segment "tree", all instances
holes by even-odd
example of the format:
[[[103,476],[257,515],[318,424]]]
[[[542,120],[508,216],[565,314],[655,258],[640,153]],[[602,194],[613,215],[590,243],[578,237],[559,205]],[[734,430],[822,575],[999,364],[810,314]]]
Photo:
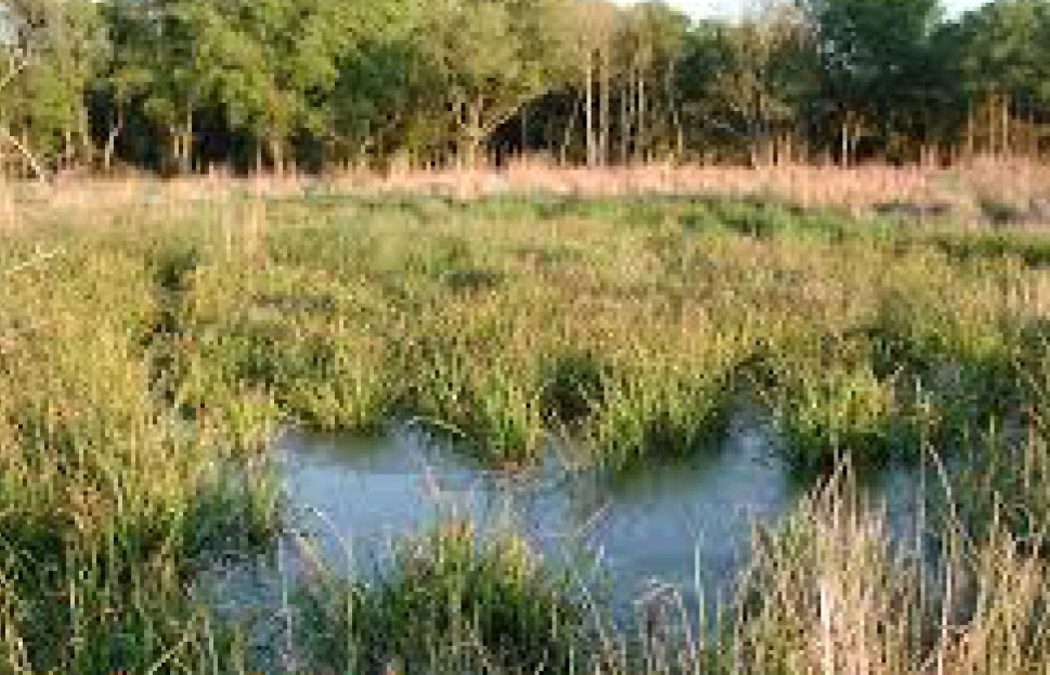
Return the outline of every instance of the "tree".
[[[966,145],[972,154],[978,141],[978,126],[983,126],[982,137],[984,148],[995,155],[1023,150],[1038,151],[1037,122],[1050,108],[1050,4],[1044,0],[1000,0],[966,15],[961,22],[958,33],[958,57],[965,80],[968,115],[966,137]],[[1026,120],[1029,130],[1028,143],[1020,143],[1013,129],[1014,119]]]
[[[151,47],[148,38],[151,32],[148,22],[147,5],[137,0],[110,0],[99,7],[106,31],[105,44],[91,88],[95,103],[97,126],[103,130],[101,169],[107,173],[111,170],[119,139],[126,129],[130,107],[148,95],[154,74],[151,68]]]
[[[469,167],[476,166],[478,151],[493,133],[525,104],[541,96],[553,87],[557,62],[551,55],[560,53],[562,47],[546,29],[561,4],[558,0],[433,0],[428,3],[421,47],[430,65],[442,77],[447,106],[460,161]]]
[[[620,147],[621,161],[645,161],[658,155],[681,154],[684,133],[681,124],[681,106],[675,91],[676,73],[683,55],[689,28],[689,18],[660,1],[642,3],[626,10],[617,39],[620,49]]]
[[[794,8],[784,5],[774,5],[734,26],[722,26],[709,33],[706,42],[693,42],[704,50],[695,52],[691,61],[707,59],[715,66],[701,86],[705,88],[692,97],[703,96],[718,106],[710,114],[720,120],[723,131],[746,143],[748,162],[753,166],[795,159],[805,123],[813,103],[819,80],[819,70],[811,32],[802,15]]]
[[[228,109],[234,112],[231,118],[246,126],[252,135],[268,146],[272,165],[278,172],[284,169],[288,140],[300,128],[320,135],[330,124],[330,111],[326,105],[338,79],[337,63],[353,38],[359,4],[351,3],[335,3],[322,0],[242,0],[236,28],[245,45],[231,60],[238,65],[242,87],[232,87],[220,77],[222,85],[218,89]],[[242,96],[229,96],[239,91]]]
[[[571,91],[576,105],[582,104],[586,164],[591,167],[608,163],[611,110],[610,112],[614,56],[621,15],[617,7],[603,0],[580,0],[565,4],[565,8],[546,28],[557,36],[556,43],[562,47],[562,51],[553,62],[560,65],[556,79],[561,86]],[[570,115],[569,124],[574,123],[576,115]]]
[[[332,128],[338,156],[361,164],[375,159],[385,164],[394,154],[434,160],[449,140],[448,115],[443,89],[445,85],[444,76],[421,47],[419,38],[426,25],[426,7],[420,3],[395,2],[376,2],[363,22],[365,26],[353,48],[345,51],[338,63],[339,76],[332,97]]]
[[[29,171],[44,179],[50,172],[47,165],[68,167],[89,158],[91,150],[90,135],[84,98],[101,46],[100,24],[94,4],[64,0],[20,0],[0,5],[0,24],[3,28],[2,47],[5,54],[4,70],[0,78],[0,139],[5,145],[15,148]]]
[[[888,126],[895,110],[909,108],[914,92],[913,83],[939,17],[939,0],[806,0],[804,5],[813,27],[821,62],[824,116],[838,127],[840,162],[847,166],[855,160],[861,135],[869,135],[885,142],[889,132]]]
[[[955,21],[945,21],[936,0],[762,0],[762,9],[738,21],[710,20],[695,23],[660,0],[625,5],[606,0],[1,0],[0,13],[0,166],[43,177],[58,169],[96,165],[106,172],[117,162],[183,173],[218,161],[240,170],[331,165],[476,164],[484,152],[546,152],[590,166],[687,158],[760,164],[832,155],[848,166],[867,157],[896,162],[937,161],[977,152],[1037,154],[1046,150],[1050,123],[1050,0],[998,0]]]

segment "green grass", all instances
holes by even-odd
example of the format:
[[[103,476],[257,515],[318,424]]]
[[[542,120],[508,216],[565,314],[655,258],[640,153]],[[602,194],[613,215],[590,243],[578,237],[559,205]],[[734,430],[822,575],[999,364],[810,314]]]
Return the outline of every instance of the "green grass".
[[[253,202],[247,200],[140,208],[99,218],[43,211],[22,229],[0,235],[0,672],[227,671],[243,651],[239,627],[221,625],[186,592],[200,558],[271,545],[281,516],[266,448],[277,429],[289,425],[328,430],[374,430],[392,419],[414,419],[454,433],[483,463],[503,467],[533,464],[556,442],[580,462],[613,471],[715,447],[735,404],[755,400],[775,421],[785,459],[799,470],[830,470],[846,455],[860,471],[895,462],[918,466],[931,452],[974,468],[954,497],[973,539],[988,543],[969,560],[994,552],[1005,573],[1043,585],[1030,560],[1006,555],[1004,540],[1037,541],[1045,524],[1043,425],[1050,386],[1047,318],[1050,290],[1044,234],[850,219],[843,214],[744,200],[637,199],[604,201],[497,199],[468,204],[436,199]],[[514,542],[480,544],[465,536],[409,543],[397,566],[375,584],[345,583],[310,600],[319,643],[310,647],[316,669],[375,668],[395,657],[456,670],[532,671],[657,672],[632,646],[580,617],[596,613]],[[730,618],[732,637],[754,663],[776,663],[777,672],[826,672],[799,662],[804,622],[821,618],[788,615],[788,604]],[[759,593],[782,582],[785,568],[810,585],[828,560],[813,556],[814,535],[788,530],[762,559],[783,561],[755,581]],[[926,630],[886,578],[899,572],[888,553],[875,550],[855,579],[892,596],[884,611],[912,631]],[[333,624],[332,607],[348,608],[364,622]],[[694,633],[691,659],[709,658]],[[1034,437],[1022,448],[1014,438],[1031,425]],[[970,566],[964,573],[991,579],[992,570]],[[734,668],[714,654],[714,672]],[[460,651],[445,653],[455,629]],[[1012,430],[997,442],[989,427]],[[814,510],[797,516],[812,526]]]
[[[511,533],[492,532],[477,535],[469,522],[449,520],[433,531],[399,543],[390,568],[370,581],[348,582],[330,571],[318,570],[295,599],[304,660],[309,670],[320,671],[335,667],[344,672],[409,672],[456,673],[492,670],[500,672],[567,672],[576,659],[584,659],[591,648],[586,609],[568,576],[548,568],[523,539]]]

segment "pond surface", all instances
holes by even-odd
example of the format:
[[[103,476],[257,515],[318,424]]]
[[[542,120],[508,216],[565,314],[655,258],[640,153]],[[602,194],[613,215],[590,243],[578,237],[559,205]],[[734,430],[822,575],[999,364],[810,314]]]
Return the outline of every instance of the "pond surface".
[[[613,476],[568,470],[556,458],[529,472],[492,472],[448,443],[411,426],[393,426],[383,436],[367,437],[287,432],[274,448],[287,499],[288,536],[280,538],[277,555],[239,564],[224,561],[202,574],[200,587],[216,610],[259,617],[269,631],[278,630],[288,598],[305,566],[301,541],[310,541],[310,556],[319,555],[332,572],[366,578],[390,562],[393,546],[400,538],[423,533],[442,519],[453,516],[472,519],[481,534],[505,527],[525,536],[548,563],[569,568],[624,621],[636,615],[634,604],[658,587],[678,589],[689,606],[696,607],[698,585],[710,610],[719,600],[728,601],[747,557],[755,523],[774,523],[793,508],[813,483],[796,479],[779,458],[775,428],[759,417],[744,411],[733,419],[722,443],[689,459],[656,459],[635,470]],[[887,505],[890,529],[898,537],[911,536],[919,484],[914,470],[898,469],[866,475],[864,483],[872,495]],[[261,650],[269,641],[261,632],[257,642]]]
[[[637,470],[612,476],[566,471],[556,459],[531,472],[490,472],[420,430],[399,426],[383,437],[371,438],[289,433],[278,444],[293,524],[309,533],[330,565],[358,574],[388,559],[392,541],[422,531],[440,519],[454,515],[472,519],[481,529],[509,527],[526,536],[548,561],[595,572],[591,582],[609,589],[617,606],[624,607],[656,580],[691,589],[700,581],[706,590],[726,589],[745,560],[754,522],[772,520],[790,509],[803,491],[777,458],[773,430],[751,417],[736,418],[720,447],[691,459],[654,461]]]

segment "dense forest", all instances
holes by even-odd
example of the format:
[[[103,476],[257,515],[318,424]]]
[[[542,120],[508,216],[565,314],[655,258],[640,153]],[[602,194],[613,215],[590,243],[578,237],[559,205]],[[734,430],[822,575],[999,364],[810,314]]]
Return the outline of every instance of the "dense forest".
[[[173,174],[227,168],[241,172],[500,164],[524,154],[591,166],[653,161],[721,162],[756,165],[809,161],[850,165],[862,161],[946,163],[977,154],[1045,154],[1050,152],[1050,0],[999,0],[959,17],[950,17],[937,0],[801,0],[766,3],[738,20],[693,20],[657,1],[625,6],[599,0],[1,0],[0,5],[0,159],[9,177],[141,169]]]

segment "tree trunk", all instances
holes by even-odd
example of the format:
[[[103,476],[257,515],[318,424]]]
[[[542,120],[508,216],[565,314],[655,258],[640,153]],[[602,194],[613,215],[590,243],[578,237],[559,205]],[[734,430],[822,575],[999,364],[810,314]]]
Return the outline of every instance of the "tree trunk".
[[[180,135],[174,126],[170,126],[168,130],[170,138],[171,150],[170,165],[165,167],[165,171],[172,170],[176,170],[181,164],[181,153],[182,141]]]
[[[600,64],[601,72],[600,76],[599,115],[599,165],[606,166],[609,162],[610,124],[610,67],[608,47],[607,45],[602,48]]]
[[[637,122],[636,143],[635,150],[636,160],[644,162],[646,158],[648,140],[646,124],[646,103],[645,80],[643,72],[639,65],[636,81],[637,81]]]
[[[1028,128],[1028,141],[1027,145],[1028,155],[1034,160],[1038,159],[1038,145],[1037,122],[1034,107],[1030,101],[1027,112]]]
[[[593,51],[588,50],[585,67],[585,80],[584,84],[585,92],[585,125],[587,165],[590,169],[597,165],[597,148],[594,119],[594,78]]]
[[[756,91],[751,112],[750,134],[751,138],[751,159],[752,167],[757,168],[765,163],[764,152],[763,103],[760,92]]]
[[[671,122],[675,135],[675,159],[680,162],[684,154],[684,132],[676,100],[675,91],[675,74],[676,72],[674,63],[672,60],[667,73],[665,83],[667,99],[671,118]]]
[[[466,140],[466,168],[473,170],[478,169],[478,162],[479,150],[484,140],[485,132],[482,123],[482,112],[483,102],[480,95],[466,111],[467,115]]]
[[[573,108],[568,122],[566,125],[560,150],[560,164],[565,165],[567,161],[567,153],[571,140],[573,130],[576,125],[579,111],[580,103],[579,99],[574,101]]]
[[[966,161],[972,161],[975,151],[975,122],[973,105],[971,101],[968,105],[967,113],[966,136]]]
[[[1002,97],[1002,103],[1000,112],[1001,116],[1001,130],[1002,138],[1003,156],[1006,157],[1010,155],[1011,151],[1010,116],[1010,97],[1004,94]]]
[[[43,165],[32,153],[28,147],[28,143],[23,135],[23,141],[20,141],[15,137],[5,132],[3,136],[0,140],[6,141],[12,145],[22,157],[24,166],[28,169],[26,173],[33,173],[41,183],[47,183],[49,175]]]
[[[620,145],[620,161],[623,166],[628,163],[630,147],[630,128],[633,117],[633,106],[631,102],[634,87],[633,78],[633,69],[629,69],[628,81],[621,86],[620,97],[621,110],[620,121],[621,132]]]
[[[273,171],[274,175],[279,177],[283,176],[284,168],[284,159],[283,144],[282,140],[275,135],[271,134],[269,142],[270,146],[271,160],[273,164]]]
[[[79,121],[79,128],[78,133],[80,137],[81,159],[82,165],[91,168],[94,166],[95,158],[95,149],[92,138],[90,128],[90,120],[85,108],[78,117]]]
[[[478,167],[478,156],[479,144],[476,138],[472,135],[467,138],[464,148],[465,168],[472,171]]]
[[[988,152],[994,156],[999,156],[1000,150],[999,140],[997,140],[995,130],[995,104],[999,101],[999,97],[992,96],[988,101]]]
[[[123,106],[118,105],[116,109],[116,117],[111,125],[103,151],[103,171],[108,174],[111,170],[117,141],[124,127],[125,122]]]
[[[180,164],[180,172],[185,175],[192,173],[193,145],[193,112],[192,107],[187,107],[182,134],[182,138]]]
[[[61,171],[72,169],[74,162],[75,152],[73,138],[73,131],[68,127],[64,129],[63,136],[64,146],[61,161]]]
[[[523,106],[520,116],[520,147],[521,156],[525,157],[528,151],[528,106]]]
[[[849,151],[850,153],[850,139],[849,120],[847,115],[843,120],[841,126],[841,136],[840,163],[843,168],[849,168],[850,162]]]

